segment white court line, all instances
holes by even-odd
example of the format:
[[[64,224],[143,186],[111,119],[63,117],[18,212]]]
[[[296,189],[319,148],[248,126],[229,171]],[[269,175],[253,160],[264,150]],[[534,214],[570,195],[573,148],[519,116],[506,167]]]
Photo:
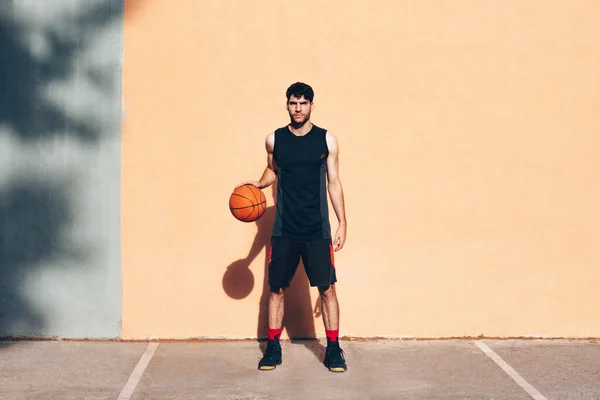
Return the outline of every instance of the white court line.
[[[130,400],[145,370],[159,345],[159,342],[149,342],[145,350],[131,374],[127,382],[120,393],[117,400]]]
[[[480,340],[476,340],[475,343],[479,348],[501,368],[535,400],[548,400],[543,395],[530,384],[522,377],[495,352],[487,346],[484,342]]]

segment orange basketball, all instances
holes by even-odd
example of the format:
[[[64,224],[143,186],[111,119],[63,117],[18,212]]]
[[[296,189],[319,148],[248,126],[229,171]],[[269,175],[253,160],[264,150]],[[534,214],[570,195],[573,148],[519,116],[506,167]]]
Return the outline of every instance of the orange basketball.
[[[266,198],[264,194],[260,189],[253,185],[248,184],[235,189],[231,195],[229,201],[229,207],[233,216],[240,221],[247,222],[253,222],[259,219],[264,213],[266,209]]]

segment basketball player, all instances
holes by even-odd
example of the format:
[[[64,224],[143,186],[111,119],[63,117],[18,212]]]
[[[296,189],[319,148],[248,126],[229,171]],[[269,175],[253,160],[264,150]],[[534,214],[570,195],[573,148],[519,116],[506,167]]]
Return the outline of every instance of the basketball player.
[[[285,290],[290,284],[301,257],[312,288],[317,286],[321,297],[324,324],[327,338],[326,354],[323,363],[332,372],[343,372],[347,369],[344,353],[338,342],[339,322],[339,306],[335,290],[336,274],[334,263],[334,251],[339,251],[345,244],[347,227],[342,186],[338,173],[338,144],[335,136],[311,122],[314,92],[309,85],[299,82],[290,86],[286,91],[287,105],[290,121],[287,126],[277,129],[266,137],[267,165],[259,181],[247,181],[237,185],[251,184],[261,189],[266,188],[278,180],[276,213],[269,250],[268,279],[271,290],[268,308],[268,340],[266,350],[258,365],[259,370],[272,370],[283,361],[279,339],[282,330]],[[327,192],[330,197],[338,222],[337,234],[332,238],[328,213]]]

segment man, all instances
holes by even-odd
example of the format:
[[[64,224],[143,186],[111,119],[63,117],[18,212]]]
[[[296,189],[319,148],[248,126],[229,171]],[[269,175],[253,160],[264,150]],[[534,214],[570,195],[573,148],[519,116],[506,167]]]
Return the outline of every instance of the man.
[[[347,226],[342,186],[338,173],[338,145],[336,137],[311,122],[314,93],[309,85],[297,81],[286,90],[287,106],[290,122],[287,126],[277,129],[266,137],[267,165],[259,181],[246,181],[237,186],[251,184],[263,189],[277,181],[277,193],[276,216],[272,230],[271,245],[269,249],[268,278],[271,291],[268,308],[268,337],[267,348],[258,366],[260,370],[272,370],[283,361],[279,338],[282,331],[285,289],[289,286],[301,257],[311,286],[318,287],[321,299],[323,318],[327,339],[326,355],[323,363],[332,372],[344,372],[347,368],[343,351],[340,347],[338,339],[339,327],[339,306],[335,290],[336,276],[333,254],[344,246]],[[328,193],[338,220],[338,229],[332,241],[328,211],[327,195]]]

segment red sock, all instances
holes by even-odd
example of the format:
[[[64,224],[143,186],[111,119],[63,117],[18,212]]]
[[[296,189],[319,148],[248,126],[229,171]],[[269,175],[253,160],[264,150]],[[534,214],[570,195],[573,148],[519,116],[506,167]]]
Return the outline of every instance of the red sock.
[[[339,330],[325,330],[328,341],[334,342],[338,341],[338,338]]]
[[[282,331],[282,328],[275,329],[269,328],[268,331],[268,338],[269,340],[273,340],[275,339],[279,340],[279,337]]]

